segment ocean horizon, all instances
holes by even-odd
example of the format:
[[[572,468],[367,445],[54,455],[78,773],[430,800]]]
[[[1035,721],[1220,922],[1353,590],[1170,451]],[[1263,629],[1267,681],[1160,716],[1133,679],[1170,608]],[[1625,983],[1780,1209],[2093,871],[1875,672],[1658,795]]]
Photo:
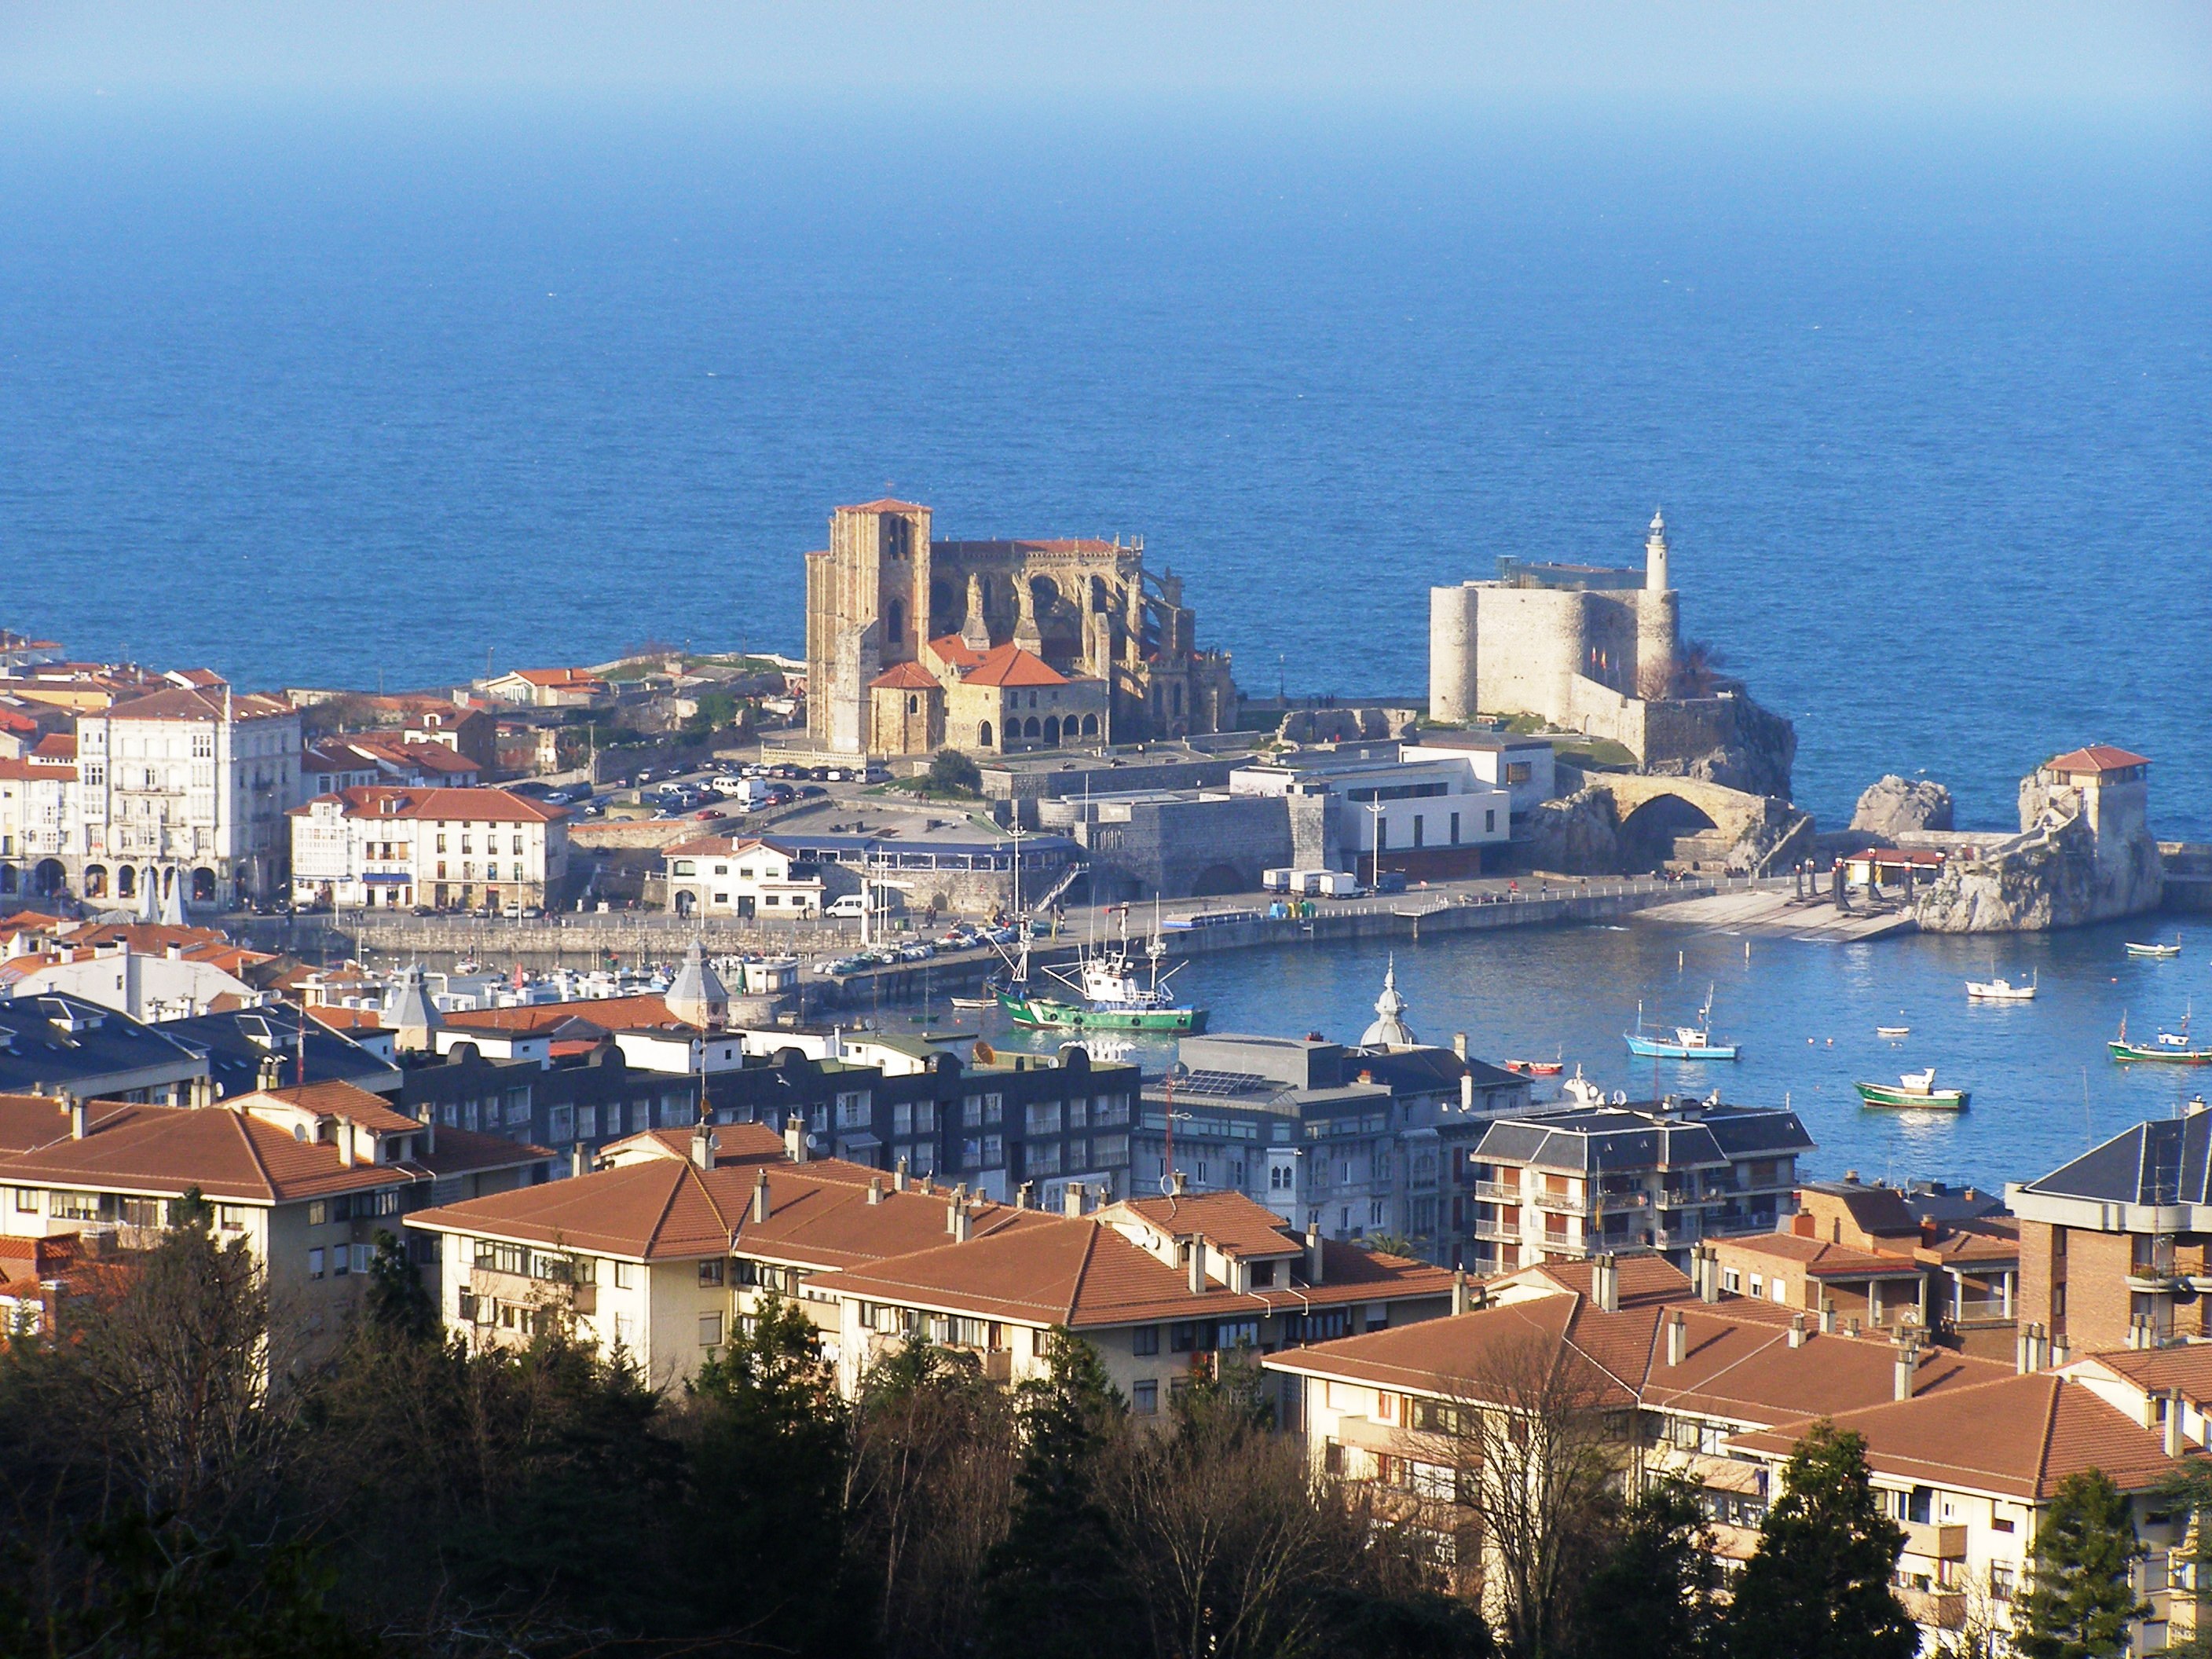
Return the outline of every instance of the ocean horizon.
[[[1686,628],[1798,727],[1797,797],[1832,828],[1878,774],[1925,772],[1955,790],[1962,823],[2007,824],[2019,775],[2057,749],[2112,740],[2153,757],[2153,822],[2162,836],[2212,839],[2212,723],[2203,720],[2212,463],[2212,125],[2192,115],[2065,117],[1990,107],[1937,117],[1843,109],[1197,107],[1122,99],[870,111],[550,101],[165,104],[122,98],[15,102],[0,125],[0,624],[161,665],[208,665],[252,686],[448,684],[496,667],[604,659],[649,639],[712,648],[800,649],[803,568],[834,505],[891,491],[932,504],[942,534],[1140,534],[1152,563],[1183,575],[1203,642],[1231,650],[1247,692],[1423,693],[1429,586],[1493,574],[1499,556],[1635,564],[1653,508],[1666,514]]]

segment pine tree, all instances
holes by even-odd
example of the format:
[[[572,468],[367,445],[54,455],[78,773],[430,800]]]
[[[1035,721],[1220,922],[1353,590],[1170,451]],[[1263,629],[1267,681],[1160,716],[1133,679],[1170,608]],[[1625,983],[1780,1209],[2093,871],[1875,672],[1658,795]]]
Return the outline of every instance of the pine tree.
[[[1919,1645],[1918,1629],[1889,1585],[1905,1536],[1900,1526],[1881,1512],[1871,1486],[1862,1437],[1823,1421],[1797,1443],[1784,1473],[1784,1490],[1762,1524],[1760,1545],[1740,1579],[1728,1620],[1731,1659],[1914,1659]]]
[[[2136,1534],[2127,1498],[2104,1473],[2094,1468],[2064,1478],[2055,1492],[2037,1534],[2030,1584],[2016,1611],[2015,1650],[2027,1659],[2106,1659],[2128,1651],[2130,1624],[2152,1610],[2136,1597],[2131,1582],[2132,1565],[2147,1553]]]
[[[389,1230],[379,1229],[374,1234],[374,1252],[369,1266],[369,1280],[363,1305],[369,1320],[410,1340],[427,1340],[439,1334],[439,1312],[415,1265],[409,1261],[404,1245]]]
[[[1017,1482],[1018,1501],[1009,1533],[986,1562],[987,1653],[1011,1659],[1104,1659],[1136,1650],[1142,1624],[1120,1552],[1120,1540],[1097,1492],[1098,1465],[1115,1434],[1127,1431],[1124,1401],[1114,1389],[1095,1350],[1064,1328],[1054,1328],[1047,1340],[1048,1376],[1022,1384],[1020,1407],[1025,1451]]]
[[[1672,1481],[1653,1486],[1629,1505],[1620,1539],[1583,1590],[1579,1651],[1584,1659],[1723,1659],[1722,1611],[1716,1597],[1719,1577],[1717,1564],[1708,1547],[1705,1516],[1692,1488]]]

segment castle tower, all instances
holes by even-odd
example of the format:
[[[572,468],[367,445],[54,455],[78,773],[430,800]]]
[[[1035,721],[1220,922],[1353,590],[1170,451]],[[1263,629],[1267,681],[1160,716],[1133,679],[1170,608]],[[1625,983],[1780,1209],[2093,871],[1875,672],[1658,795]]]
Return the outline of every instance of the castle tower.
[[[927,507],[888,499],[836,509],[830,516],[829,548],[808,555],[807,631],[809,737],[817,748],[861,754],[870,746],[868,686],[888,666],[915,659],[918,641],[929,636],[931,512]]]
[[[1462,722],[1474,719],[1477,712],[1477,611],[1480,590],[1472,583],[1431,589],[1430,718],[1441,721]]]

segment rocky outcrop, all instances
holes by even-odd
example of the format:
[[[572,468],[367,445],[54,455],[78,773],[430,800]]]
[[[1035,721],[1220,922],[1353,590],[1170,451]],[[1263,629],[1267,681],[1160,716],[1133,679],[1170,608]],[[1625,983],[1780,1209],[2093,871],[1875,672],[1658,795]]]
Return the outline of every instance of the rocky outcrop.
[[[1591,786],[1566,797],[1541,803],[1528,814],[1525,861],[1532,868],[1566,874],[1614,873],[1620,868],[1621,848],[1614,797],[1604,788]]]
[[[1870,840],[1894,843],[1897,837],[1926,830],[1948,831],[1954,828],[1954,803],[1948,787],[1930,780],[1910,781],[1897,775],[1885,775],[1860,796],[1849,828],[1866,834]]]
[[[1923,931],[1958,933],[2037,931],[2070,927],[2141,913],[2156,908],[2163,896],[2163,869],[2157,844],[2147,831],[2099,837],[2083,817],[2063,804],[2035,804],[2028,799],[2033,778],[2023,787],[2023,812],[2036,810],[2036,826],[1972,859],[1954,858],[1915,906],[1915,919]]]
[[[1692,702],[1653,702],[1645,706],[1644,771],[1650,775],[1688,777],[1754,794],[1790,799],[1796,739],[1791,721],[1766,709],[1740,690]]]
[[[1422,712],[1417,708],[1364,705],[1329,709],[1298,709],[1285,714],[1274,733],[1277,742],[1298,744],[1412,738],[1418,730]]]

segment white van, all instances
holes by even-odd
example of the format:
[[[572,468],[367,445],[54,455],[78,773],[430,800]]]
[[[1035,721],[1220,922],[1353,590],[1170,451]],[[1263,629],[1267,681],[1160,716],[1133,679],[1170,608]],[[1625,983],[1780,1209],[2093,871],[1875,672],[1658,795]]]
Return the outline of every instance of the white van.
[[[866,913],[866,900],[861,894],[853,893],[842,896],[831,902],[822,913],[828,918],[860,920]]]
[[[740,809],[748,811],[757,811],[768,804],[770,786],[766,780],[758,778],[746,778],[738,781],[734,789],[734,799]]]

